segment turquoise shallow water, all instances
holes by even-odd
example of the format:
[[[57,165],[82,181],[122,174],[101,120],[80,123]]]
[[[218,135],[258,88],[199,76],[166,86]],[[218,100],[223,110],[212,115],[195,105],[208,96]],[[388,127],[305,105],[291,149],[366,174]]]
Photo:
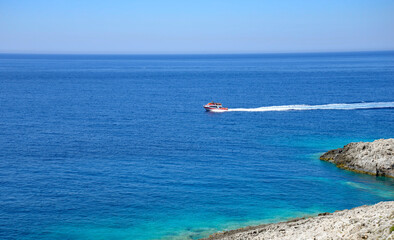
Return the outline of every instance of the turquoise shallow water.
[[[340,147],[352,141],[369,141],[379,138],[394,137],[394,109],[389,107],[381,108],[381,102],[392,107],[394,88],[394,52],[372,53],[251,55],[120,56],[100,55],[0,55],[0,226],[0,239],[197,239],[218,231],[342,209],[394,199],[394,179],[378,178],[337,169],[334,165],[318,160],[319,155],[327,150]],[[371,106],[366,109],[321,108],[278,111],[266,111],[274,106],[335,104],[342,106]],[[244,110],[215,114],[205,113],[202,105],[212,100],[221,101],[227,108]],[[263,107],[263,111],[248,111]]]

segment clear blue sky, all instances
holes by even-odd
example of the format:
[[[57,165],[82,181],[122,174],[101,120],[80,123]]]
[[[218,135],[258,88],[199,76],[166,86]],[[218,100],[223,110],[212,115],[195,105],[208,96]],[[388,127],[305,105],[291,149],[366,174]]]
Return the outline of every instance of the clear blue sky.
[[[130,0],[12,0],[0,0],[0,52],[5,53],[214,53],[250,53],[295,52],[394,50],[394,0],[274,0],[270,1],[258,0]]]

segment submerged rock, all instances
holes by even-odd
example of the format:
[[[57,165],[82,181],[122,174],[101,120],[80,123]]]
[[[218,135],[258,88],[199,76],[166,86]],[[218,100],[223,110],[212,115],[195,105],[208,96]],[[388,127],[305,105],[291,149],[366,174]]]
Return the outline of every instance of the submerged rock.
[[[362,142],[350,143],[341,148],[331,150],[320,156],[320,159],[326,161],[336,164],[337,167],[362,173],[365,173],[378,176],[383,176],[394,177],[394,138],[389,139],[380,139],[373,142]]]

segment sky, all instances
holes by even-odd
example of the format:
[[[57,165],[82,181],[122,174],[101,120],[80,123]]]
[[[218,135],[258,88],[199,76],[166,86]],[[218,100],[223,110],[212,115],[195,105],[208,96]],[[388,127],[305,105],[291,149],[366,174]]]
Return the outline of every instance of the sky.
[[[394,0],[388,0],[204,0],[77,0],[0,0],[0,53],[55,53],[130,54],[233,53],[267,53],[365,51],[394,50]]]

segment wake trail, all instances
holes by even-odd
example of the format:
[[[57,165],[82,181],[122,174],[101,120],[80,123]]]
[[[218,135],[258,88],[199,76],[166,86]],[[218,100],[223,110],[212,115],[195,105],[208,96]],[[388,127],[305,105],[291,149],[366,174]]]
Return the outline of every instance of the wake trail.
[[[239,112],[256,112],[279,111],[290,111],[294,110],[294,111],[317,110],[346,110],[369,109],[375,109],[394,108],[394,102],[363,102],[359,103],[337,103],[333,104],[315,105],[294,105],[272,106],[268,106],[256,108],[229,108],[228,111]]]

